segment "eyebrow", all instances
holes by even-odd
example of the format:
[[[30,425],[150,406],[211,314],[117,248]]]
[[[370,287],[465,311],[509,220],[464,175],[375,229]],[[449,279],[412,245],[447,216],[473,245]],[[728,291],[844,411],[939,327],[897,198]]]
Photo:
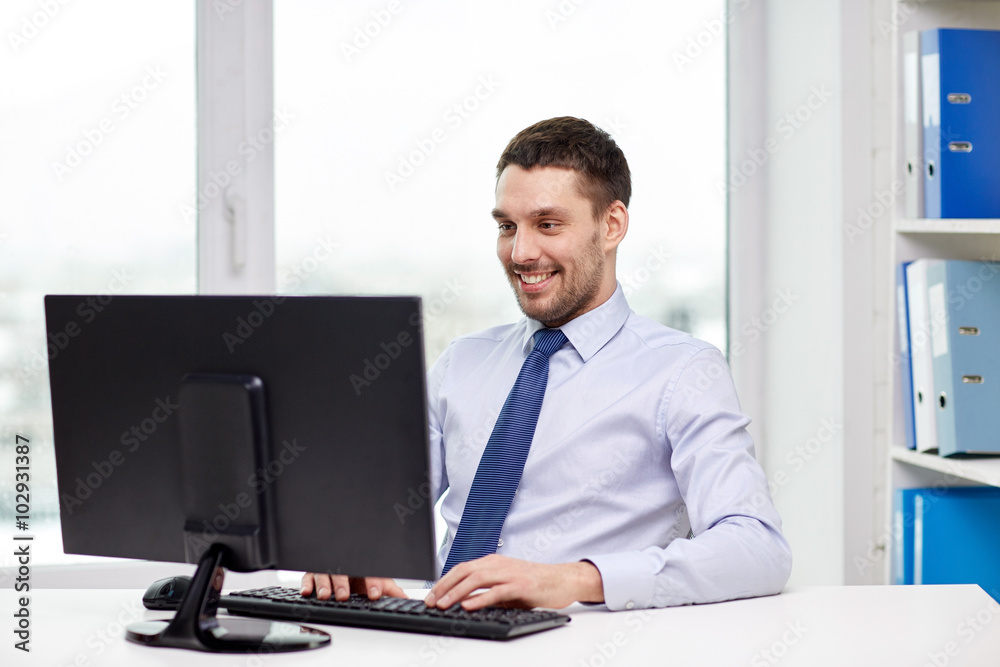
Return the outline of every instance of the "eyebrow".
[[[530,212],[527,217],[530,219],[536,219],[546,217],[554,217],[565,218],[570,214],[569,210],[563,207],[554,206],[540,208]],[[494,219],[508,219],[511,217],[500,209],[494,208],[491,213]]]

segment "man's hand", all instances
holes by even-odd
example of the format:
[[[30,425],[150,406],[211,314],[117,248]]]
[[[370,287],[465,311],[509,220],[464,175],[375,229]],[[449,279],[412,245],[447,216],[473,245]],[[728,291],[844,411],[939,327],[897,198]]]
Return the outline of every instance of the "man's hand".
[[[329,599],[332,592],[336,600],[347,600],[351,593],[366,594],[373,600],[379,599],[383,595],[406,598],[407,596],[394,580],[389,578],[369,577],[349,577],[345,575],[334,575],[319,573],[304,573],[300,593],[304,596],[310,596],[315,588],[317,599],[324,600]]]
[[[466,610],[478,609],[489,605],[562,608],[576,601],[604,602],[602,580],[597,567],[587,561],[559,564],[544,564],[514,559],[494,554],[476,560],[458,564],[436,583],[426,598],[427,605],[444,609],[459,601]],[[483,593],[470,595],[478,589],[489,589]]]

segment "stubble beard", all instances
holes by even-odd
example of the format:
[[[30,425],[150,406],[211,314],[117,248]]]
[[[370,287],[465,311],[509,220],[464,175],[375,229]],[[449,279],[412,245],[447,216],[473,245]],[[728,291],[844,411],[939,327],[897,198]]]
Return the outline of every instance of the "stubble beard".
[[[547,270],[557,271],[558,279],[564,282],[562,291],[553,295],[543,297],[520,291],[520,278],[513,269],[529,272],[543,270],[538,268],[509,263],[505,267],[508,279],[522,312],[527,316],[551,327],[559,327],[583,313],[600,292],[606,261],[604,254],[600,248],[600,235],[596,234],[587,248],[587,252],[577,268],[576,277],[568,280],[563,267],[558,265]],[[549,299],[549,304],[543,303],[543,299]]]

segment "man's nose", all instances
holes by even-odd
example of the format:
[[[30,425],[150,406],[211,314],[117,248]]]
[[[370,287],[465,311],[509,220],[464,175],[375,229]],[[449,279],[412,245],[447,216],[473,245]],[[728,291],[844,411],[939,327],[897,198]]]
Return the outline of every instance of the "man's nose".
[[[519,228],[515,234],[512,245],[511,256],[512,261],[519,264],[529,264],[538,259],[540,247],[535,233],[530,230]]]

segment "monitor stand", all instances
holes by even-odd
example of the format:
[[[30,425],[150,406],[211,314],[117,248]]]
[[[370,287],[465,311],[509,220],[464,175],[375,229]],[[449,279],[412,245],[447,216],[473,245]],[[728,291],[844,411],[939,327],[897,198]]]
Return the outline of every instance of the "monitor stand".
[[[238,522],[234,521],[219,529],[213,526],[219,507],[245,492],[248,476],[271,460],[263,381],[259,377],[235,374],[190,373],[182,378],[179,394],[180,462],[184,503],[184,536],[186,561],[199,563],[192,582],[173,620],[133,624],[127,628],[127,639],[140,644],[218,652],[283,652],[317,648],[330,644],[330,636],[325,632],[289,623],[254,619],[216,617],[226,569],[248,572],[275,566],[275,533],[272,490],[267,487],[256,492],[249,506],[242,506]]]
[[[213,652],[267,653],[296,651],[318,648],[328,645],[331,640],[329,633],[292,623],[242,618],[218,618],[216,614],[223,585],[227,548],[213,543],[200,561],[188,591],[173,619],[169,621],[147,621],[129,625],[126,634],[129,641],[150,646],[182,648]]]

